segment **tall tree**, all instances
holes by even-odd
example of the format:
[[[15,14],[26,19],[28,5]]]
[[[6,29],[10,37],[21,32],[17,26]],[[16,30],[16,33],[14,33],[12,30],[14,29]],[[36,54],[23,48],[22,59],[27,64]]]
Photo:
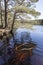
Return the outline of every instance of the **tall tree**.
[[[18,14],[19,12],[19,16],[20,14],[22,17],[25,12],[27,17],[27,14],[31,15],[35,17],[39,16],[40,14],[40,12],[37,12],[34,7],[32,7],[34,4],[35,3],[39,0],[27,0],[29,1],[25,0],[20,1],[22,0],[16,0],[16,3],[13,9],[14,11],[14,15],[13,19],[12,28],[13,29],[14,24],[17,12]],[[14,1],[15,3],[15,0]]]
[[[7,18],[8,18],[8,21],[12,20],[12,17],[14,12],[13,23],[12,23],[12,28],[13,28],[13,24],[14,24],[15,19],[19,16],[19,18],[21,18],[23,20],[23,17],[28,17],[28,18],[31,18],[29,15],[31,14],[31,16],[34,16],[35,17],[39,16],[41,14],[35,10],[35,3],[38,2],[38,0],[4,0],[4,4],[5,4],[5,27],[7,27],[8,24],[7,24]],[[10,14],[9,14],[10,13]],[[11,14],[12,14],[12,15]],[[29,14],[29,15],[28,15]],[[27,16],[28,15],[28,16]]]
[[[2,16],[2,9],[1,6],[2,8],[1,4],[1,0],[0,1],[0,17],[1,27],[3,27]]]

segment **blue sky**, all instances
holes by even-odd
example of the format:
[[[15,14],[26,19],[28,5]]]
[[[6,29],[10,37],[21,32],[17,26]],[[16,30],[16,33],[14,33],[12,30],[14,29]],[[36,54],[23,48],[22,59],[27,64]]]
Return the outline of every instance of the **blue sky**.
[[[36,4],[36,8],[40,13],[41,11],[41,16],[40,14],[39,19],[43,19],[43,0],[39,0]]]

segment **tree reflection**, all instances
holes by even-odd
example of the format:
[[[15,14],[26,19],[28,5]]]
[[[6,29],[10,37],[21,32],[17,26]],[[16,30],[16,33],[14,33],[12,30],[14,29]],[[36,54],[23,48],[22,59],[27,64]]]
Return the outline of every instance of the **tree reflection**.
[[[30,36],[30,32],[26,31],[21,31],[23,32],[16,32],[15,36],[14,40],[15,38],[15,43],[18,44],[28,43],[32,41],[31,37]]]
[[[12,48],[10,48],[10,45],[9,45],[2,50],[4,50],[4,54],[6,55],[2,56],[4,61],[8,63],[4,64],[4,65],[8,65],[6,64],[10,65],[14,64],[12,65],[27,65],[25,64],[30,65],[31,65],[31,61],[30,57],[32,56],[32,49],[33,49],[35,45],[32,43],[31,44],[32,38],[31,40],[30,33],[26,31],[23,32],[23,30],[19,35],[18,32],[14,35],[14,41],[12,44],[13,46],[13,43],[14,43],[14,47]],[[5,58],[8,56],[10,56],[10,58],[8,59]],[[3,54],[2,51],[1,53]],[[6,43],[7,43],[7,42],[6,41]],[[21,50],[21,48],[22,48],[22,49]],[[30,50],[29,51],[29,49],[30,49]],[[8,60],[10,61],[7,61]]]

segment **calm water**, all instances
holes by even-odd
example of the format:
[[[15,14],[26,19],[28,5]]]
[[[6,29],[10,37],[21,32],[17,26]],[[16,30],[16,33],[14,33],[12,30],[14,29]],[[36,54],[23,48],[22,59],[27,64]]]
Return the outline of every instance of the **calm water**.
[[[33,55],[31,59],[32,61],[32,65],[43,65],[43,26],[33,26],[34,30],[30,32],[31,34],[31,36],[32,40],[36,42],[37,46],[35,49],[34,51],[33,49]]]
[[[30,36],[35,43],[36,44],[38,45],[36,47],[33,51],[33,56],[31,57],[31,61],[32,65],[43,65],[43,26],[39,26],[38,25],[31,27],[34,29],[32,30],[30,29],[28,30],[24,28],[24,29],[19,28],[17,31],[18,32],[17,37],[21,38],[20,37],[20,34],[21,32],[26,30],[26,31],[30,32]]]
[[[20,36],[21,32],[26,30],[26,31],[30,32],[30,36],[35,43],[36,44],[37,44],[36,48],[33,50],[33,54],[31,58],[31,61],[32,65],[43,65],[43,26],[39,26],[37,25],[32,27],[33,29],[34,30],[28,29],[30,30],[24,29],[19,28],[17,31],[18,32],[17,36],[17,38],[18,36],[20,41]],[[10,43],[13,48],[14,44],[12,44],[13,40],[11,39]],[[0,62],[4,59],[1,58],[0,56],[1,59]],[[3,61],[3,62],[4,62],[5,61]]]

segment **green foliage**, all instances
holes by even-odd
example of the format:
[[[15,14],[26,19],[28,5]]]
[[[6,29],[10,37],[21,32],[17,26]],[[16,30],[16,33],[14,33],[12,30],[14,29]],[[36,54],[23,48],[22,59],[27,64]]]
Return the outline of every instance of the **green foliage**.
[[[34,3],[35,3],[39,1],[40,0],[29,0]]]
[[[19,15],[16,15],[16,19],[20,14],[21,16],[26,18],[26,20],[29,19],[31,19],[31,17],[32,16],[34,16],[35,18],[39,16],[40,14],[40,12],[36,11],[33,6],[37,1],[38,3],[38,0],[26,0],[26,3],[25,0],[7,0],[7,19],[8,25],[10,21],[10,24],[13,20],[13,15],[15,12],[16,10],[16,13],[19,13]],[[2,9],[3,13],[4,13],[5,13],[4,6],[2,6]],[[4,18],[4,14],[2,16],[2,18]],[[0,0],[3,2],[4,2],[4,0]],[[11,7],[12,8],[9,7],[10,5]],[[28,17],[27,14],[29,14]],[[29,15],[30,15],[32,15],[30,17]],[[21,20],[23,19],[21,18],[20,18]],[[23,14],[26,13],[25,15]],[[13,3],[13,4],[12,5],[12,3]],[[32,7],[31,8],[31,6],[32,6]],[[3,20],[4,22],[4,19]]]
[[[40,12],[37,12],[36,10],[28,8],[28,7],[20,5],[22,6],[20,6],[18,5],[14,7],[14,10],[18,13],[19,12],[20,13],[24,13],[31,14],[32,16],[36,16],[35,17],[40,15]]]

